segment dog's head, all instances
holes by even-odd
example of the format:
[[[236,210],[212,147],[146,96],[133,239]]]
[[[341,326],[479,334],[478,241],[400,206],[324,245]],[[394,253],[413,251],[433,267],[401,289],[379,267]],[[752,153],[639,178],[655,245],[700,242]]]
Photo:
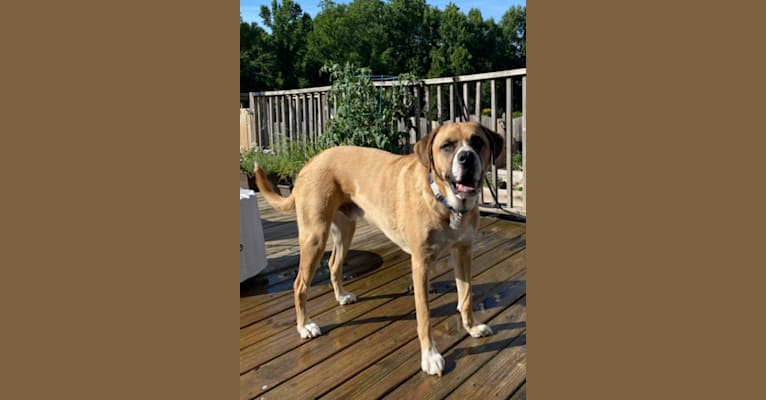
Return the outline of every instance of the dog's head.
[[[476,122],[464,122],[441,125],[415,144],[414,151],[418,156],[419,160],[430,170],[435,180],[440,179],[452,190],[447,195],[461,201],[476,198],[481,184],[481,178],[485,176],[492,159],[500,155],[504,141],[502,136],[484,127]]]

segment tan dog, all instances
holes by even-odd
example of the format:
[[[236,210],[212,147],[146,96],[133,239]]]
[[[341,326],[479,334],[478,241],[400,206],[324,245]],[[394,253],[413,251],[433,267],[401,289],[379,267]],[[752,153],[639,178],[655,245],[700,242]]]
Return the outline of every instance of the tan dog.
[[[416,143],[413,154],[401,156],[375,149],[349,146],[332,147],[311,159],[299,173],[290,196],[285,198],[275,193],[263,171],[256,166],[255,171],[257,184],[268,203],[278,211],[296,210],[299,234],[300,258],[299,272],[294,284],[294,295],[297,317],[297,329],[303,339],[321,335],[319,327],[310,320],[306,308],[307,291],[323,253],[328,235],[332,235],[334,243],[329,265],[335,295],[340,304],[354,303],[357,297],[342,288],[342,266],[355,230],[357,218],[363,216],[411,256],[418,335],[421,347],[421,369],[427,373],[441,375],[445,361],[435,347],[431,335],[428,299],[428,271],[445,250],[451,249],[458,296],[458,308],[465,328],[473,338],[494,333],[486,324],[474,324],[471,301],[471,284],[472,240],[478,225],[478,191],[491,159],[499,154],[504,138],[474,122],[444,124]]]

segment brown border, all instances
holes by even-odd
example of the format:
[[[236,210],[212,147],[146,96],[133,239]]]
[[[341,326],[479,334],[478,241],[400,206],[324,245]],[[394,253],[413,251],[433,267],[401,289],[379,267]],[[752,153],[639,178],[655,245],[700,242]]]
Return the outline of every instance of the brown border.
[[[763,180],[763,167],[754,163],[763,156],[762,118],[764,72],[760,39],[764,36],[759,11],[713,2],[544,2],[532,1],[528,8],[529,43],[528,70],[529,187],[528,228],[529,359],[528,392],[531,399],[746,398],[763,391],[757,373],[761,368],[763,328],[759,321],[764,302],[755,272],[762,276],[762,227],[749,221],[763,221],[763,196],[753,193]]]
[[[9,101],[3,108],[4,195],[21,198],[18,205],[4,201],[3,269],[12,267],[19,279],[3,278],[3,362],[6,372],[0,397],[13,398],[143,399],[148,398],[219,399],[237,398],[237,262],[236,241],[237,209],[233,192],[236,176],[238,81],[236,3],[133,2],[106,7],[102,1],[59,4],[31,3],[23,9],[6,10],[3,28],[3,93]]]
[[[762,346],[760,268],[762,208],[760,123],[764,66],[760,60],[760,11],[743,9],[741,5],[561,1],[530,3],[528,127],[532,128],[529,223],[529,398],[744,398],[759,392]],[[223,197],[224,186],[234,185],[236,81],[234,3],[142,2],[105,9],[102,2],[51,4],[19,3],[2,29],[4,94],[3,133],[4,219],[3,360],[8,372],[0,397],[147,398],[234,398],[236,394],[236,299],[233,243],[237,210],[232,197]]]

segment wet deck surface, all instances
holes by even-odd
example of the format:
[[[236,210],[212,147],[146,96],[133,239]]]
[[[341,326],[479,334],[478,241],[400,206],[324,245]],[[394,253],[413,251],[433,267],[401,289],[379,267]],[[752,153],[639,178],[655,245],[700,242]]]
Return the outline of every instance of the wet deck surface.
[[[444,257],[430,273],[431,288],[429,297],[434,339],[446,362],[443,377],[428,376],[421,371],[411,281],[409,257],[375,228],[360,220],[344,268],[345,288],[358,296],[358,303],[339,306],[333,295],[326,263],[329,256],[330,243],[309,292],[308,310],[312,320],[320,326],[323,335],[310,340],[301,339],[295,327],[292,287],[298,264],[297,228],[293,214],[278,214],[258,195],[269,265],[262,273],[240,284],[240,399],[262,399],[347,398],[356,399],[395,398],[437,399],[448,398],[525,398],[526,366],[526,279],[525,224],[483,217],[479,236],[474,244],[473,281],[473,302],[477,323],[488,323],[496,334],[482,338],[472,338],[463,330],[456,308],[457,297],[450,258]]]

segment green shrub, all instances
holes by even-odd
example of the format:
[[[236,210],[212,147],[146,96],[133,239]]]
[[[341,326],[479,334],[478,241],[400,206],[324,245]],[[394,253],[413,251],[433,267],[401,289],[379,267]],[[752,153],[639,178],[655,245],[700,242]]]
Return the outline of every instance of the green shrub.
[[[292,140],[286,139],[276,144],[272,152],[264,152],[254,151],[252,157],[267,174],[275,174],[280,182],[291,182],[308,160],[315,156],[325,148],[321,145],[299,140]]]
[[[405,141],[412,124],[409,113],[414,97],[411,87],[405,84],[412,84],[414,80],[411,74],[402,74],[394,85],[386,88],[375,88],[368,68],[356,68],[347,62],[343,67],[337,64],[326,64],[321,70],[330,74],[332,85],[328,95],[337,101],[336,115],[329,123],[327,130],[322,136],[324,148],[339,145],[353,145],[378,148],[395,153],[403,153]],[[399,131],[398,125],[400,120],[404,121],[405,131]]]
[[[253,177],[254,161],[258,153],[255,149],[250,149],[246,150],[240,150],[240,172],[245,174],[249,177]]]

